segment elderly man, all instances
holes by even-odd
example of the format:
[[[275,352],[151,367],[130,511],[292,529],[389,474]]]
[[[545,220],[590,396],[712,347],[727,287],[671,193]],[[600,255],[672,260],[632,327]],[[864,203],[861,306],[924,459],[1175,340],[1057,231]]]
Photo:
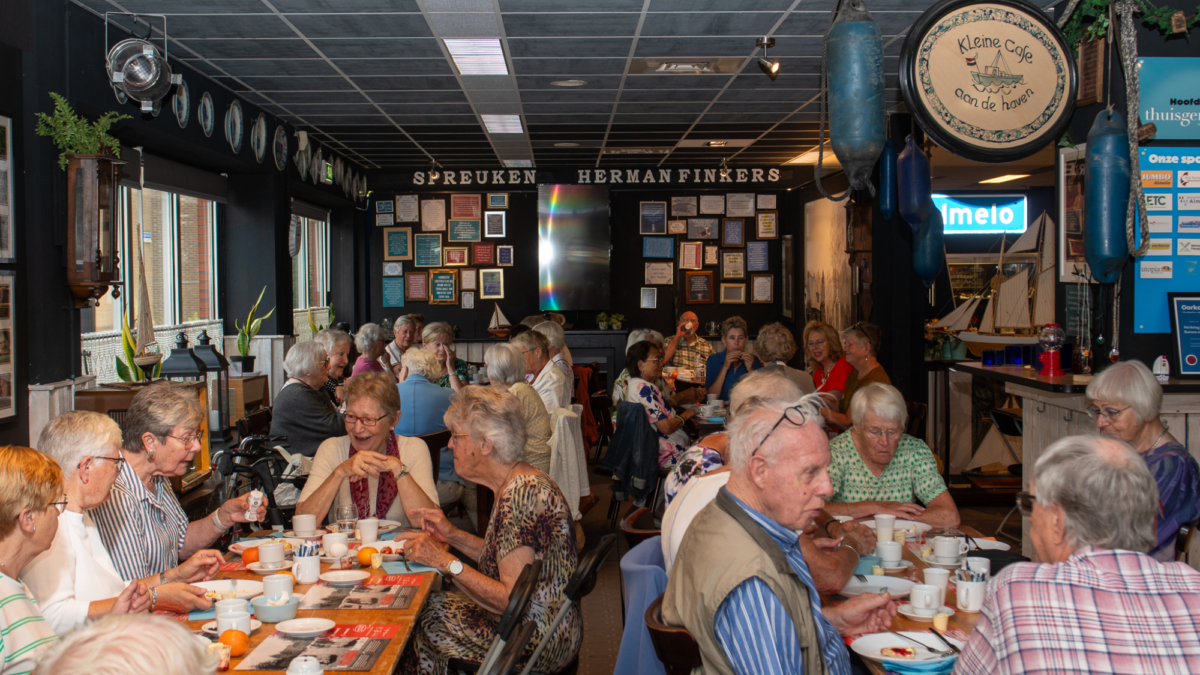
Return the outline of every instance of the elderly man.
[[[707,360],[715,351],[708,341],[697,336],[696,331],[699,326],[699,320],[694,312],[688,311],[680,314],[675,334],[666,346],[664,356],[666,365],[685,368],[692,368],[702,371]]]
[[[887,630],[896,611],[889,595],[863,594],[834,607],[823,608],[796,534],[810,526],[832,490],[827,471],[830,456],[815,397],[805,397],[795,405],[774,402],[734,418],[730,431],[731,476],[726,487],[697,516],[683,540],[669,578],[662,609],[666,623],[685,626],[699,645],[703,672],[749,674],[850,673],[849,654],[841,636]]]
[[[1121,439],[1072,435],[1053,443],[1037,461],[1026,492],[1016,498],[1023,515],[1031,519],[1030,538],[1040,563],[1016,563],[1005,568],[992,581],[976,627],[957,664],[956,673],[999,675],[1016,673],[1200,673],[1200,575],[1183,562],[1160,563],[1145,553],[1156,543],[1155,518],[1159,505],[1156,481],[1137,453]]]
[[[569,383],[562,371],[550,361],[550,344],[545,335],[535,330],[531,330],[520,334],[509,341],[523,353],[529,382],[542,399],[550,415],[557,409],[569,406],[571,402]]]
[[[402,356],[412,347],[418,336],[417,323],[410,315],[400,315],[393,326],[394,340],[386,346],[385,351],[390,360],[393,374],[399,376],[402,368]]]
[[[900,392],[890,385],[873,383],[857,391],[849,411],[854,426],[829,442],[833,460],[829,470],[834,489],[828,511],[835,516],[848,515],[859,518],[885,513],[926,523],[936,527],[956,527],[960,521],[958,510],[936,466],[936,461],[930,449],[924,442],[903,433],[907,419],[907,406]]]
[[[275,398],[269,434],[287,436],[290,452],[312,458],[323,441],[330,438],[347,435],[342,419],[323,389],[328,377],[328,356],[320,341],[312,340],[294,344],[288,351],[283,364],[289,378]]]

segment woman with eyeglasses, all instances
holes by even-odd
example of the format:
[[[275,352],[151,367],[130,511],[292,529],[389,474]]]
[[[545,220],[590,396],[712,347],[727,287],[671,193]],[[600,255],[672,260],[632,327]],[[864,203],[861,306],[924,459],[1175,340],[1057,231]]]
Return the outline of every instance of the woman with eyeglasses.
[[[386,349],[388,342],[385,331],[378,324],[372,323],[365,323],[354,336],[355,346],[360,354],[355,362],[351,378],[361,373],[380,372],[392,374],[392,364]]]
[[[168,582],[167,573],[213,544],[237,523],[263,520],[266,507],[261,505],[246,518],[250,507],[247,495],[229,499],[208,516],[190,523],[175,494],[169,479],[187,474],[192,459],[202,448],[206,411],[196,389],[204,385],[162,381],[144,388],[132,399],[124,424],[120,468],[109,498],[90,511],[105,546],[121,579],[128,581],[156,576],[158,585]],[[214,566],[219,566],[220,556],[214,552]]]
[[[854,368],[846,361],[841,341],[836,329],[824,322],[815,320],[807,323],[804,328],[802,334],[806,364],[813,377],[817,392],[825,395],[825,399],[832,404],[839,404],[843,397],[847,379]]]
[[[386,373],[364,373],[349,380],[343,389],[347,407],[343,418],[346,435],[325,440],[315,455],[311,472],[297,504],[295,515],[315,515],[320,524],[335,507],[350,505],[356,506],[359,518],[371,517],[397,521],[405,527],[409,526],[408,511],[419,508],[437,508],[438,502],[429,449],[422,439],[397,436],[393,431],[400,417],[400,401],[397,387]]]
[[[665,468],[673,468],[678,457],[686,451],[689,441],[682,424],[697,413],[692,410],[685,410],[678,416],[665,401],[661,393],[653,383],[661,376],[663,364],[662,351],[651,341],[641,341],[633,345],[627,352],[626,366],[627,372],[638,375],[629,378],[625,400],[642,404],[649,421],[659,435],[659,449],[658,466]]]
[[[275,397],[270,428],[270,435],[287,436],[288,452],[313,458],[322,443],[328,439],[346,434],[341,417],[324,389],[328,376],[329,357],[323,345],[316,340],[296,343],[289,349],[283,363],[288,379]]]
[[[1174,561],[1175,542],[1180,526],[1200,519],[1200,466],[1183,445],[1173,436],[1159,416],[1162,400],[1162,388],[1148,367],[1140,361],[1132,360],[1117,363],[1104,369],[1087,385],[1086,396],[1091,402],[1087,412],[1095,421],[1100,433],[1116,437],[1128,443],[1145,461],[1159,488],[1160,508],[1157,523],[1157,545],[1148,553],[1160,561]]]
[[[846,362],[854,369],[848,374],[840,407],[842,412],[824,408],[821,412],[827,423],[840,429],[846,429],[852,426],[853,422],[848,412],[857,391],[872,383],[891,385],[890,378],[877,359],[882,339],[882,333],[879,328],[869,323],[860,322],[843,332],[842,339]]]
[[[42,451],[56,461],[63,472],[66,503],[58,518],[58,528],[51,547],[32,561],[21,575],[36,598],[44,616],[58,634],[65,634],[101,616],[154,610],[179,613],[210,608],[202,590],[189,583],[214,578],[223,559],[216,550],[201,550],[178,566],[166,571],[161,578],[156,573],[140,580],[124,581],[118,573],[89,512],[107,501],[124,461],[120,451],[121,431],[115,421],[105,415],[89,411],[69,411],[54,419],[41,433],[38,444]]]

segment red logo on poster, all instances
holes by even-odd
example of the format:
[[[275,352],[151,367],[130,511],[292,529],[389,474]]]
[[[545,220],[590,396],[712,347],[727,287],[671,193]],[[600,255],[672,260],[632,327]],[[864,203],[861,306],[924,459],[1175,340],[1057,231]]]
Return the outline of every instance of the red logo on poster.
[[[1186,363],[1190,366],[1194,366],[1197,365],[1198,360],[1196,355],[1192,354],[1188,354],[1185,358]]]

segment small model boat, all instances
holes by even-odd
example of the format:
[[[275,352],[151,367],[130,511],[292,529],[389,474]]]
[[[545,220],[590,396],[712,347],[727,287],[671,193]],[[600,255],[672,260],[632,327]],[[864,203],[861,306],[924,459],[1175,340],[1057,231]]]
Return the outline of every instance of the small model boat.
[[[499,338],[507,336],[511,324],[500,309],[496,302],[494,311],[489,323],[488,332]]]

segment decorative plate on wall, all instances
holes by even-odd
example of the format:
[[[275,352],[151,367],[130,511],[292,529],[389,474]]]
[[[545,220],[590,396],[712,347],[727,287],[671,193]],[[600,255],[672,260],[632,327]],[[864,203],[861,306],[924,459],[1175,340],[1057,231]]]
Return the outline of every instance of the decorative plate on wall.
[[[346,163],[343,168],[342,187],[346,197],[350,197],[351,195],[353,177],[350,165]]]
[[[304,149],[298,151],[294,159],[296,164],[302,181],[307,180],[311,162],[311,145],[306,145]]]
[[[281,124],[277,126],[273,142],[273,148],[274,160],[278,170],[282,171],[286,169],[288,148],[288,143],[286,131],[284,126]]]
[[[369,192],[367,182],[365,175],[360,177],[359,186],[359,197],[361,201],[365,201]]]
[[[211,96],[208,92],[204,92],[199,103],[197,113],[198,121],[206,137],[211,137],[214,128],[215,112]]]
[[[226,138],[235,154],[240,152],[242,145],[244,128],[243,127],[244,122],[242,108],[239,100],[235,98],[231,103],[227,111],[225,118],[225,130]]]
[[[960,156],[982,162],[1010,162],[1030,155],[1060,139],[1074,111],[1077,86],[1076,63],[1059,27],[1040,9],[1024,0],[945,0],[925,11],[908,32],[899,61],[899,83],[909,110],[915,115],[924,131],[939,145]]]
[[[265,153],[267,141],[267,124],[264,113],[260,113],[251,129],[250,142],[253,153],[257,162],[262,163]]]
[[[318,148],[311,161],[310,174],[310,179],[313,184],[320,184],[324,169],[324,163],[323,154],[320,148]]]
[[[190,94],[186,81],[181,81],[179,85],[175,88],[175,92],[172,98],[172,107],[178,123],[181,128],[186,128],[190,117]]]
[[[340,186],[342,183],[343,161],[340,156],[334,159],[333,178],[334,184]]]

